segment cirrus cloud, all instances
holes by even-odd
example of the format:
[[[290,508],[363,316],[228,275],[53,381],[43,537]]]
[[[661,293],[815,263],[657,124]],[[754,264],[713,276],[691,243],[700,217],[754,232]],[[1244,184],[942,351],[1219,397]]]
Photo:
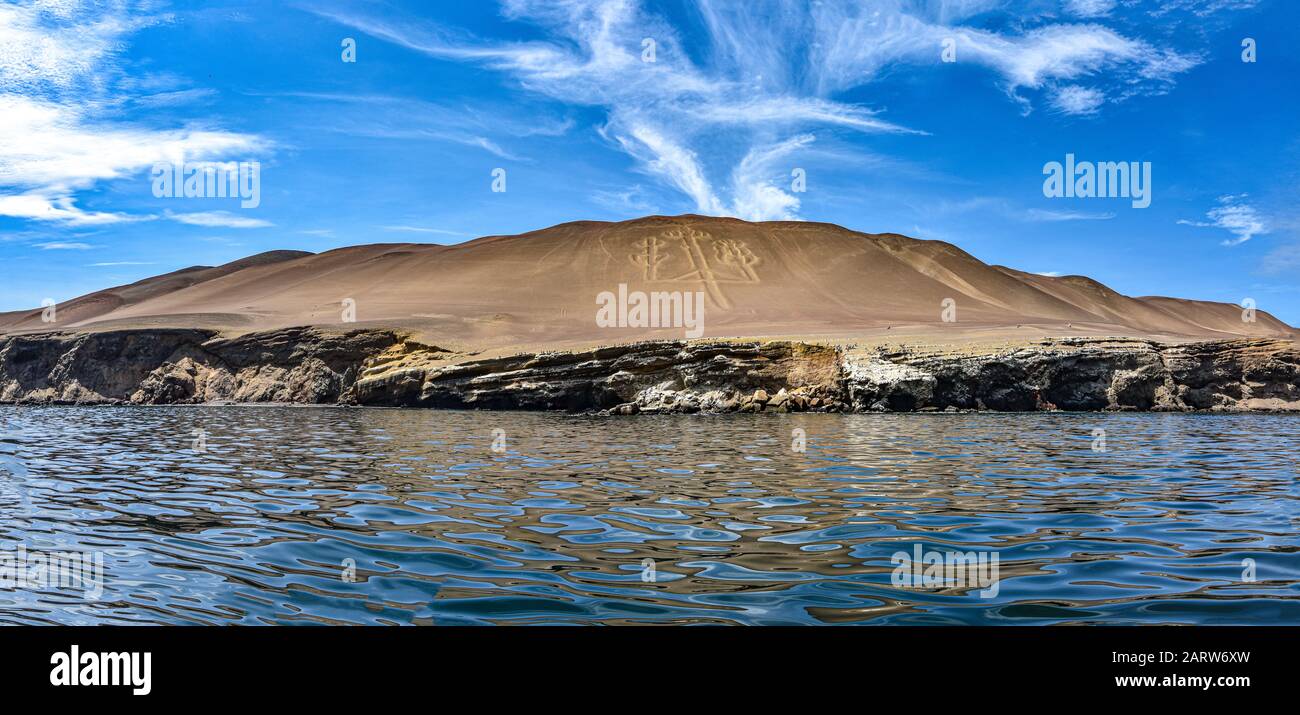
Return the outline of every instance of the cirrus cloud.
[[[162,128],[120,121],[103,112],[100,98],[118,86],[123,72],[116,60],[124,45],[124,37],[140,28],[166,20],[148,13],[152,3],[137,4],[121,0],[92,3],[65,0],[0,6],[0,216],[73,225],[106,224],[153,218],[113,211],[88,211],[77,206],[77,194],[105,182],[136,176],[158,161],[214,159],[232,152],[248,153],[268,150],[269,143],[257,136],[196,126]]]
[[[675,26],[635,0],[502,0],[503,17],[532,26],[536,40],[494,42],[417,18],[400,18],[350,6],[314,4],[303,9],[356,30],[434,58],[481,65],[504,73],[526,90],[571,105],[603,108],[607,117],[598,130],[610,145],[634,158],[640,170],[686,196],[700,213],[733,215],[751,219],[796,217],[800,199],[778,181],[790,172],[774,159],[791,157],[806,148],[819,131],[924,136],[924,127],[908,127],[884,118],[880,109],[842,100],[843,93],[865,87],[894,65],[939,65],[941,44],[953,40],[959,61],[985,68],[996,77],[994,84],[1029,112],[1033,93],[1042,93],[1059,113],[1085,115],[1138,93],[1162,91],[1200,60],[1097,24],[1007,23],[994,30],[974,18],[1007,9],[997,0],[905,0],[742,3],[702,0],[693,8],[705,32],[704,45],[686,48]],[[1095,19],[1111,7],[1106,2],[1075,2],[1075,14]],[[653,42],[653,62],[644,53],[647,39]]]
[[[1243,243],[1260,234],[1269,233],[1268,225],[1253,206],[1245,202],[1246,194],[1220,196],[1217,201],[1219,205],[1207,211],[1206,216],[1210,221],[1201,221],[1179,220],[1178,224],[1191,226],[1223,229],[1233,234],[1234,238],[1222,240],[1222,245],[1233,246]]]
[[[273,225],[270,221],[243,216],[226,211],[218,211],[175,213],[168,211],[166,217],[182,224],[204,227],[218,227],[243,229],[268,227]]]

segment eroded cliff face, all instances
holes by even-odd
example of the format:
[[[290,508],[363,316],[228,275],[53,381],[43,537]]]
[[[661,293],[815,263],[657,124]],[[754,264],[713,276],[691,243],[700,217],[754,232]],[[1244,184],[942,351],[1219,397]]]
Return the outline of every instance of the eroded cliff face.
[[[746,396],[763,391],[796,391],[819,406],[834,403],[839,377],[839,353],[832,347],[786,342],[705,342],[655,341],[572,352],[551,352],[436,364],[410,364],[409,357],[373,361],[355,387],[353,397],[359,404],[390,404],[434,407],[550,410],[590,410],[616,408],[624,412],[724,412],[744,409]]]
[[[1290,340],[1250,339],[1173,344],[1133,339],[1056,339],[1004,348],[843,347],[784,341],[657,341],[582,350],[479,358],[416,342],[396,331],[360,330],[341,332],[297,328],[225,338],[208,331],[163,329],[73,334],[53,333],[0,337],[0,402],[100,404],[169,404],[243,402],[327,403],[445,408],[606,411],[612,414],[781,411],[1092,410],[1300,410],[1300,352]]]
[[[481,360],[453,360],[445,364],[408,364],[404,358],[369,363],[352,395],[360,403],[444,407],[587,410],[604,409],[617,413],[768,411],[1067,410],[1300,410],[1300,354],[1291,341],[1262,339],[1169,344],[1130,339],[1049,340],[1002,350],[898,348],[857,349],[787,342],[650,342],[569,353],[547,353]]]
[[[71,404],[183,404],[227,401],[325,403],[338,402],[355,381],[363,361],[399,341],[396,333],[384,331],[325,332],[305,327],[223,338],[211,331],[170,329],[118,331],[74,334],[54,333],[0,337],[0,402]]]
[[[1008,411],[1053,410],[1300,410],[1300,354],[1292,341],[1263,339],[1167,344],[1135,339],[1076,339],[1054,340],[997,351],[905,350],[845,354],[845,391],[852,410],[972,409]]]

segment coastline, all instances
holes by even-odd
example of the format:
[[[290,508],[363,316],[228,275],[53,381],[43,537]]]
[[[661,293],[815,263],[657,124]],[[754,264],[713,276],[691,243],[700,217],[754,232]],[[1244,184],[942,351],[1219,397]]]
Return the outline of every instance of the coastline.
[[[417,341],[403,330],[372,328],[346,330],[300,327],[224,337],[215,330],[150,328],[97,332],[0,335],[0,403],[93,405],[248,404],[292,404],[649,414],[800,412],[1022,412],[1051,411],[1277,413],[1300,412],[1300,351],[1293,340],[1278,338],[1211,339],[1177,343],[1130,337],[1055,337],[994,346],[941,344],[893,345],[762,339],[653,340],[595,347],[495,355],[448,349]]]

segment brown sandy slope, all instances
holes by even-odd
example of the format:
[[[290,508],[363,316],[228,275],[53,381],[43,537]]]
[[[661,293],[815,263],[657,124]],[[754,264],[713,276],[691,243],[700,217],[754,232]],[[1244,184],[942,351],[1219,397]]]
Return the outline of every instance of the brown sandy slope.
[[[85,325],[123,308],[136,305],[203,282],[238,272],[251,267],[285,261],[312,255],[308,252],[282,250],[262,253],[216,267],[196,266],[145,279],[129,285],[105,289],[58,304],[55,317],[58,326]],[[42,308],[0,314],[0,329],[6,330],[47,329],[51,326],[42,322]]]
[[[85,296],[58,306],[58,328],[94,330],[129,327],[211,327],[239,333],[295,325],[342,325],[344,299],[355,300],[358,325],[405,327],[425,339],[453,346],[494,347],[624,342],[649,337],[683,337],[684,329],[601,328],[596,325],[597,295],[625,283],[631,291],[702,291],[706,296],[704,337],[794,336],[825,339],[917,335],[963,340],[978,337],[1030,338],[1045,335],[1121,335],[1165,338],[1295,335],[1295,330],[1260,310],[1254,323],[1242,323],[1240,307],[1228,304],[1154,297],[1129,298],[1083,276],[1046,277],[986,264],[950,244],[889,234],[863,234],[825,223],[746,221],[688,215],[676,217],[651,217],[619,223],[574,222],[515,236],[490,236],[454,246],[422,244],[367,244],[316,254],[272,252],[215,268],[188,269]],[[47,330],[38,310],[0,315],[0,331]],[[951,297],[957,307],[956,323],[942,322],[943,301]],[[646,269],[647,240],[655,244],[656,269]]]

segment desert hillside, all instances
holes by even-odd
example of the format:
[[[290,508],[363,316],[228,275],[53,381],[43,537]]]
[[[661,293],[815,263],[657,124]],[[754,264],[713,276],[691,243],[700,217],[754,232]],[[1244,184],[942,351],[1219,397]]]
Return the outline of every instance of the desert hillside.
[[[598,294],[620,290],[700,292],[705,296],[704,337],[788,336],[825,339],[893,335],[1037,337],[1043,335],[1127,335],[1165,338],[1295,335],[1291,327],[1261,311],[1253,323],[1243,322],[1237,305],[1170,298],[1125,296],[1083,276],[1047,277],[984,263],[953,245],[892,234],[863,234],[825,223],[748,221],[687,215],[676,217],[656,216],[616,223],[581,221],[514,236],[489,236],[453,246],[373,243],[315,254],[278,250],[214,268],[196,267],[85,295],[57,306],[55,325],[42,323],[40,309],[0,314],[0,331],[96,330],[135,327],[203,327],[238,333],[290,326],[345,324],[345,299],[354,302],[356,326],[405,327],[429,339],[463,345],[494,346],[626,341],[649,337],[682,337],[682,328],[598,327]]]

